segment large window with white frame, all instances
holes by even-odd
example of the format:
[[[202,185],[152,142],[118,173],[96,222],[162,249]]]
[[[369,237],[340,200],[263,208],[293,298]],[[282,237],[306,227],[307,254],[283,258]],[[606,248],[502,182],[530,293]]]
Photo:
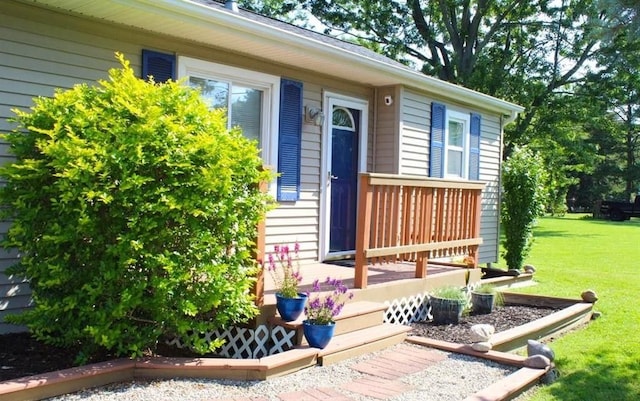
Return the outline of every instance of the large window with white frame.
[[[469,141],[470,119],[468,114],[447,110],[446,114],[445,137],[444,144],[445,148],[444,155],[445,178],[460,178],[465,179],[468,177],[469,165]]]
[[[263,161],[267,165],[277,165],[277,143],[278,122],[276,116],[278,115],[280,78],[276,76],[186,57],[179,57],[178,62],[178,77],[185,79],[187,84],[199,89],[205,100],[212,109],[222,109],[226,110],[228,128],[240,127],[244,136],[257,141],[260,148]]]

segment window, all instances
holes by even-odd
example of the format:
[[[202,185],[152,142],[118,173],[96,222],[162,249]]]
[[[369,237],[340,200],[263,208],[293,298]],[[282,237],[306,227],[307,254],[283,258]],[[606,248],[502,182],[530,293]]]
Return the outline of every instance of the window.
[[[263,90],[228,82],[195,76],[189,76],[189,85],[200,89],[203,97],[212,109],[227,109],[228,129],[237,126],[241,128],[244,136],[257,141],[260,147],[262,147],[262,139],[261,135],[262,129],[263,112],[262,107],[264,91]]]
[[[445,177],[456,178],[467,178],[468,165],[467,164],[468,159],[469,117],[470,116],[463,114],[452,111],[447,111],[447,121],[445,135],[445,143],[446,145],[444,166],[446,166]]]
[[[431,105],[431,121],[429,167],[429,176],[440,178],[453,178],[475,180],[479,180],[480,174],[480,161],[481,115],[477,113],[466,114],[450,110],[443,104],[434,101]]]
[[[226,110],[229,128],[234,127],[240,127],[244,136],[257,141],[260,148],[262,157],[266,165],[277,165],[278,121],[276,117],[280,93],[280,78],[275,76],[185,57],[180,57],[178,61],[178,78],[186,78],[188,84],[201,90],[202,95],[211,108]]]

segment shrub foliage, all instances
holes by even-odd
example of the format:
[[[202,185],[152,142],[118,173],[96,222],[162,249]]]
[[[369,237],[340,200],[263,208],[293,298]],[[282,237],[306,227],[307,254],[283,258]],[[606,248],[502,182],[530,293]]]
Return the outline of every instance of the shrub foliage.
[[[536,219],[542,215],[544,210],[546,192],[544,185],[546,174],[542,159],[526,147],[516,148],[510,157],[503,163],[502,180],[503,194],[501,204],[501,219],[505,237],[503,245],[505,249],[504,257],[509,269],[520,269],[530,249],[533,237],[533,229]]]
[[[29,113],[14,110],[19,128],[5,136],[17,161],[2,168],[0,173],[8,182],[0,191],[4,217],[13,221],[3,245],[21,250],[20,262],[9,271],[28,278],[36,305],[27,312],[9,317],[12,323],[26,324],[37,338],[56,345],[81,347],[80,358],[85,360],[97,351],[109,350],[120,355],[140,355],[166,336],[180,336],[193,350],[203,353],[221,346],[221,339],[207,344],[200,334],[254,317],[256,311],[250,291],[258,267],[251,256],[258,224],[272,203],[269,197],[258,190],[259,181],[272,179],[263,169],[256,143],[245,139],[239,130],[227,130],[223,113],[209,111],[198,92],[176,82],[160,84],[136,78],[127,60],[117,54],[123,68],[109,71],[109,79],[92,86],[83,84],[66,91],[57,91],[53,98],[38,98]]]

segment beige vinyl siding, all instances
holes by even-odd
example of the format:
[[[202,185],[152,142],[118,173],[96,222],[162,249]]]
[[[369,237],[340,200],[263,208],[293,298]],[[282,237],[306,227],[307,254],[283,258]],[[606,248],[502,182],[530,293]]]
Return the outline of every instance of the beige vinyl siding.
[[[399,89],[396,87],[379,88],[376,101],[376,112],[377,120],[375,123],[375,150],[373,171],[379,173],[387,173],[392,174],[398,172],[399,148],[399,122],[397,117],[400,109],[399,94]],[[385,96],[390,96],[394,99],[394,103],[390,106],[385,105],[384,100]]]
[[[481,230],[480,234],[484,240],[480,248],[479,263],[498,261],[499,220],[499,175],[501,151],[501,128],[499,116],[485,113],[481,113],[480,176],[480,180],[486,183],[482,199]],[[401,133],[400,174],[407,174],[428,176],[429,172],[430,120],[431,103],[436,100],[429,96],[409,89],[404,89],[402,98],[401,124]],[[464,113],[479,112],[468,108],[445,103],[446,108]]]
[[[304,86],[304,106],[321,107],[324,90],[367,100],[370,104],[368,137],[372,138],[373,116],[373,89],[354,84],[347,80],[309,71],[296,70],[283,65],[277,65],[243,55],[205,46],[195,42],[184,41],[96,21],[89,21],[24,4],[8,1],[0,9],[0,130],[5,131],[15,128],[6,118],[13,116],[9,109],[31,107],[33,96],[51,96],[56,88],[69,88],[78,83],[89,83],[108,78],[108,68],[119,67],[114,52],[122,52],[139,75],[142,49],[148,49],[196,58],[301,81]],[[321,187],[322,127],[304,122],[301,147],[301,192],[299,201],[282,203],[267,215],[267,252],[276,244],[300,243],[302,263],[319,260],[320,201]],[[17,311],[30,303],[30,290],[23,280],[0,275],[0,326],[2,321],[1,316],[11,310]],[[17,260],[17,253],[4,251],[0,256],[0,272]],[[10,160],[7,143],[0,143],[0,160]],[[6,232],[6,224],[0,227],[0,236]],[[370,140],[368,156],[372,159],[372,144]],[[0,327],[0,332],[8,330],[5,325]]]
[[[480,165],[480,180],[486,183],[483,193],[481,230],[480,234],[483,239],[483,243],[480,248],[479,263],[494,262],[498,261],[499,243],[499,202],[500,180],[501,142],[501,120],[499,116],[482,113],[481,126]]]
[[[401,159],[400,164],[399,174],[418,175],[428,175],[428,159],[430,139],[430,103],[428,98],[421,94],[405,88],[402,92],[401,129],[402,134],[400,138]]]

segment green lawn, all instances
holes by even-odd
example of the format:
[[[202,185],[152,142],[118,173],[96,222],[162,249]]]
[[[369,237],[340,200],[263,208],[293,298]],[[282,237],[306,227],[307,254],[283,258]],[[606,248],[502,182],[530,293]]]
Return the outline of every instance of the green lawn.
[[[547,217],[540,220],[535,232],[535,240],[531,253],[525,262],[536,266],[535,280],[539,285],[522,289],[522,292],[559,296],[578,297],[584,289],[594,289],[600,298],[593,308],[603,314],[601,318],[592,322],[586,327],[565,335],[549,344],[556,354],[556,362],[561,375],[561,379],[552,385],[542,387],[530,397],[530,401],[550,400],[579,401],[640,400],[640,219],[623,222],[612,222],[592,219],[587,215],[569,215],[559,218]]]

